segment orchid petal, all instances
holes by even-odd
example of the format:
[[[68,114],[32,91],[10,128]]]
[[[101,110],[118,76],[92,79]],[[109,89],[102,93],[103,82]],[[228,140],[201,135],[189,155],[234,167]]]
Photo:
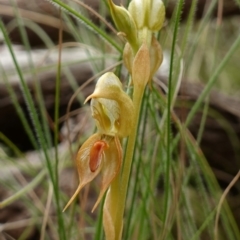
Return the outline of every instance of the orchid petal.
[[[161,27],[162,28],[165,18],[165,7],[163,2],[161,1],[163,0],[152,0],[150,4],[148,6],[146,19],[148,20],[148,28],[152,31],[160,31]]]
[[[118,138],[119,137],[114,137],[108,142],[109,148],[107,148],[104,152],[105,155],[103,160],[102,173],[102,179],[100,193],[98,198],[92,210],[92,212],[93,212],[101,200],[104,195],[104,194],[109,187],[111,183],[117,175],[119,172],[121,167],[122,161],[122,150],[120,142]]]
[[[136,25],[137,29],[141,29],[146,26],[145,20],[146,10],[148,6],[147,7],[147,2],[144,0],[134,0],[130,2],[128,9],[130,13],[133,18]]]
[[[120,117],[120,112],[119,105],[115,100],[111,100],[102,98],[97,98],[99,99],[93,99],[91,100],[91,104],[92,116],[97,120],[96,123],[99,132],[103,134],[113,135],[113,136],[117,134],[118,130],[118,126],[117,121]]]
[[[90,151],[90,153],[89,165],[91,172],[95,172],[98,168],[101,162],[102,156],[104,152],[103,152],[107,147],[108,149],[108,144],[102,140],[95,142]]]

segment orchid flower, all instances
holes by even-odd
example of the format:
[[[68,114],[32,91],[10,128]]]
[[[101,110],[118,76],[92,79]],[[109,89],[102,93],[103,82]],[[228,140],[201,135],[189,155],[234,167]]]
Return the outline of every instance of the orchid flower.
[[[93,212],[101,200],[104,194],[109,187],[111,183],[120,171],[122,163],[122,149],[120,141],[120,138],[127,137],[130,133],[132,128],[134,109],[132,101],[128,95],[122,90],[122,85],[118,77],[114,73],[108,72],[103,75],[97,82],[94,92],[87,98],[85,102],[91,99],[91,109],[93,118],[95,119],[98,131],[86,140],[79,150],[76,159],[76,164],[79,176],[80,183],[77,189],[63,210],[64,212],[84,186],[90,182],[101,172],[102,176],[101,187],[99,196],[92,210]]]

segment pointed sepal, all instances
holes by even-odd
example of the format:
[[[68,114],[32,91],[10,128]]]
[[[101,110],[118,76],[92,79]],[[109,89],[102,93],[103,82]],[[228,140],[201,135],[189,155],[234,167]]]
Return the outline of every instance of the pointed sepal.
[[[86,140],[77,153],[76,162],[77,169],[80,181],[79,185],[77,189],[65,207],[63,211],[65,211],[70,205],[81,190],[84,186],[93,180],[99,173],[101,169],[102,165],[103,152],[101,148],[100,150],[101,154],[100,153],[96,153],[96,148],[95,151],[95,159],[93,159],[93,150],[95,147],[94,145],[100,141],[101,141],[101,134],[98,133],[91,136],[91,137]],[[93,161],[97,162],[97,164],[95,163],[94,171],[92,171],[90,165],[92,164],[91,161]],[[106,145],[105,149],[106,147],[107,149],[107,143]],[[95,166],[98,165],[97,167]]]
[[[150,74],[150,60],[149,51],[148,47],[146,43],[143,43],[136,55],[133,62],[132,75],[132,76],[134,87],[142,89],[144,89],[149,80]]]
[[[104,157],[102,171],[101,169],[102,176],[101,187],[100,191],[99,196],[92,210],[92,212],[95,210],[104,195],[104,194],[109,187],[111,183],[119,173],[122,163],[122,148],[119,140],[118,137],[115,137],[110,139],[108,142],[109,146],[109,148],[104,151],[105,156]]]

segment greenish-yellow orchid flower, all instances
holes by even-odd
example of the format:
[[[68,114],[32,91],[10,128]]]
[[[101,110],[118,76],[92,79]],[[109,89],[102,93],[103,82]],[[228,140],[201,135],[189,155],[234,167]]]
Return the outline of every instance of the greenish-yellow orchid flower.
[[[96,133],[89,138],[81,147],[78,152],[76,159],[76,164],[79,176],[80,183],[77,189],[65,207],[63,211],[65,211],[75,198],[84,186],[90,182],[101,172],[102,176],[101,187],[99,196],[94,206],[92,212],[95,209],[112,181],[118,173],[120,169],[122,162],[122,150],[120,142],[118,137],[106,136],[99,133]]]
[[[99,79],[94,92],[86,100],[92,99],[91,104],[92,116],[96,121],[98,132],[90,137],[81,147],[77,155],[76,162],[80,183],[77,189],[63,210],[64,212],[84,186],[90,182],[101,172],[102,176],[101,187],[99,196],[94,206],[92,212],[96,208],[108,188],[113,180],[119,172],[122,164],[122,147],[119,138],[126,137],[131,132],[133,121],[134,110],[132,101],[128,95],[122,90],[122,85],[119,79],[112,73],[106,73]]]
[[[132,101],[128,95],[124,92],[122,88],[122,84],[118,78],[115,74],[111,72],[107,72],[99,79],[96,85],[94,92],[87,98],[85,102],[92,98],[91,103],[92,115],[96,122],[97,127],[99,132],[106,135],[114,136],[116,135],[121,138],[126,137],[130,134],[133,125],[134,111],[134,107]]]

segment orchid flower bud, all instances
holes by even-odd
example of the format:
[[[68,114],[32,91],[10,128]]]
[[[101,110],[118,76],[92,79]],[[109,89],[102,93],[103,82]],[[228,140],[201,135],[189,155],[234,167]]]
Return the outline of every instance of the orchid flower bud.
[[[132,0],[129,5],[128,9],[131,15],[132,16],[137,27],[137,29],[141,29],[146,26],[146,24],[145,20],[146,16],[147,2],[144,0]]]
[[[150,79],[149,79],[150,81],[162,63],[163,59],[163,55],[162,51],[161,46],[155,37],[153,35],[150,49]]]
[[[163,58],[162,50],[160,45],[156,38],[153,35],[151,43],[150,48],[149,50],[145,43],[140,49],[134,59],[133,51],[128,43],[125,46],[123,53],[123,57],[124,63],[130,74],[133,75],[133,82],[134,84],[141,83],[145,86],[148,81],[150,81],[160,66],[162,62]],[[150,70],[150,73],[149,77],[147,77],[149,73]],[[134,71],[133,69],[133,64],[134,65]],[[143,79],[141,80],[138,79]]]
[[[162,0],[132,0],[130,4],[128,9],[130,13],[133,18],[136,25],[138,29],[142,29],[146,26],[151,32],[159,31],[162,27],[165,17],[165,8],[163,3]]]
[[[120,7],[116,5],[111,1],[113,0],[108,0],[112,17],[116,26],[122,35],[124,35],[124,36],[131,45],[133,48],[137,47],[137,29],[133,19],[129,12],[123,7]]]
[[[153,1],[149,1],[148,9],[147,14],[148,27],[151,31],[156,32],[154,31],[158,31],[162,28],[165,18],[165,7],[162,1],[163,0],[151,0]]]
[[[149,80],[150,74],[150,61],[149,50],[146,44],[147,43],[143,43],[136,55],[133,62],[132,72],[132,76],[134,87],[142,89],[144,89]]]

